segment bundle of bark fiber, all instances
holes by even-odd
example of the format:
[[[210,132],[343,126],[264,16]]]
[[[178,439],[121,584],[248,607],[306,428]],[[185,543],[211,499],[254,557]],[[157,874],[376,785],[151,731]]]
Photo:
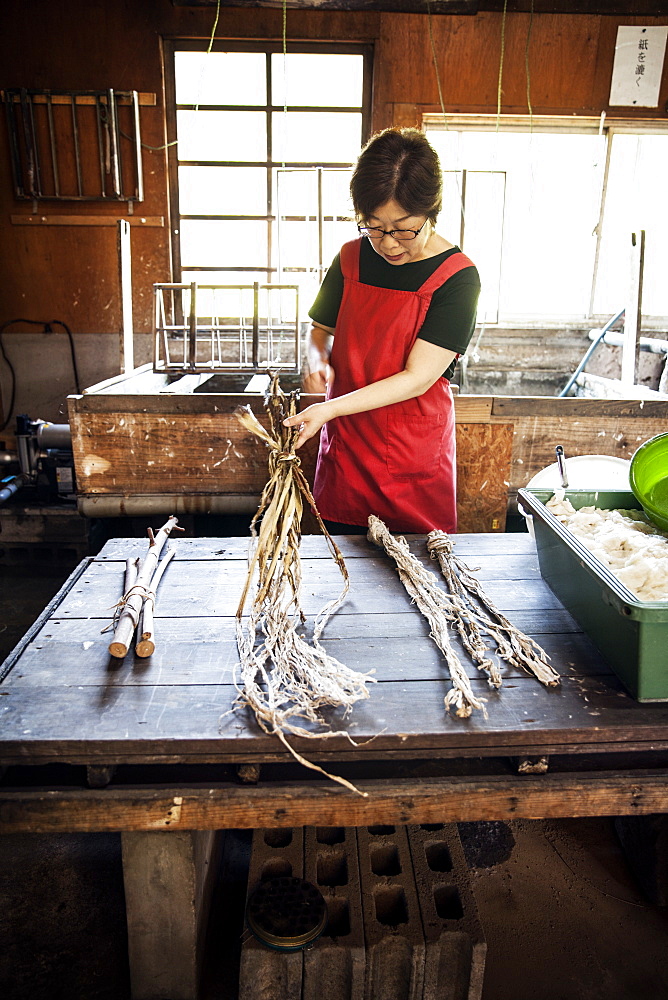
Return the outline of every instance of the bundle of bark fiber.
[[[248,407],[239,408],[237,415],[242,425],[265,443],[269,450],[269,478],[252,522],[248,574],[236,615],[237,637],[240,661],[240,678],[235,678],[238,694],[237,705],[248,705],[264,732],[275,734],[300,763],[322,773],[354,791],[358,791],[349,781],[328,773],[299,754],[286,739],[286,735],[308,738],[348,736],[347,732],[314,731],[303,723],[323,724],[322,709],[343,709],[346,716],[356,701],[369,697],[367,684],[373,678],[350,669],[328,654],[319,640],[326,623],[345,598],[350,582],[341,552],[322,522],[294,447],[300,429],[284,427],[282,420],[297,413],[297,393],[285,394],[274,375],[265,402],[270,425],[267,431]],[[299,632],[307,622],[300,604],[301,564],[300,552],[301,522],[304,500],[310,505],[343,578],[343,588],[338,597],[328,602],[315,618],[311,643]],[[254,590],[249,615],[244,622],[243,613],[250,590]]]
[[[438,530],[428,535],[428,546],[433,558],[438,558],[449,592],[443,590],[436,577],[411,553],[405,537],[392,535],[380,519],[372,515],[369,519],[368,539],[384,549],[395,561],[400,578],[408,593],[430,624],[432,637],[444,655],[454,685],[445,698],[446,709],[454,708],[457,717],[467,718],[475,708],[487,716],[484,700],[476,696],[466,670],[450,640],[449,626],[457,630],[467,651],[493,687],[498,688],[502,682],[499,666],[488,654],[486,635],[495,642],[499,656],[508,662],[529,671],[548,687],[559,683],[559,675],[548,665],[547,656],[540,646],[510,623],[492,603],[465,565],[452,554],[452,543],[447,534]]]

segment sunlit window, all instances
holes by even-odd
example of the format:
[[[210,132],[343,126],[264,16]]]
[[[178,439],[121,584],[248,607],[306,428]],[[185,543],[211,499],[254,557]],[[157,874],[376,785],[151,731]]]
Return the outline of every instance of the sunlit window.
[[[664,278],[668,249],[668,197],[665,175],[668,158],[668,134],[648,134],[631,123],[617,123],[602,127],[598,121],[513,120],[499,123],[488,120],[443,122],[425,122],[428,136],[438,150],[444,167],[445,197],[440,230],[474,259],[482,276],[479,322],[513,324],[593,324],[622,310],[631,285],[631,233],[646,232],[642,310],[644,325],[662,327],[668,318],[668,284]]]
[[[300,285],[300,298],[307,309],[326,268],[343,241],[355,235],[348,189],[352,166],[368,133],[370,53],[364,46],[290,46],[286,52],[274,43],[246,45],[219,42],[220,49],[208,53],[196,43],[185,42],[173,44],[173,115],[170,119],[172,168],[172,200],[175,280],[204,284],[278,283]]]

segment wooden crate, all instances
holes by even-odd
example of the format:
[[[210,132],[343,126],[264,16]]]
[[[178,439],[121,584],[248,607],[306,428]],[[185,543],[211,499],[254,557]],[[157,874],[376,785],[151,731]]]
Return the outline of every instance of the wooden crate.
[[[262,421],[266,421],[261,394],[192,391],[200,387],[184,378],[181,392],[168,379],[148,366],[94,387],[68,399],[80,511],[89,516],[113,516],[138,513],[150,504],[150,513],[253,513],[267,477],[267,448],[240,426],[233,412],[240,405],[249,405]],[[555,444],[563,444],[567,455],[604,454],[629,458],[641,443],[668,427],[668,400],[598,400],[540,397],[455,396],[457,440],[458,510],[459,532],[504,531],[508,509],[514,509],[517,491],[539,470],[554,461]],[[312,439],[301,452],[304,471],[312,484],[318,444]]]

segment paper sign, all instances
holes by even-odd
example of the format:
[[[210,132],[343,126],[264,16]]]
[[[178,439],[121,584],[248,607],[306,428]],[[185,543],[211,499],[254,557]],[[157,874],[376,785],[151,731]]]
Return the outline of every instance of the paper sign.
[[[614,106],[658,107],[659,93],[668,32],[668,26],[643,27],[639,26],[620,26],[617,33],[609,105]]]

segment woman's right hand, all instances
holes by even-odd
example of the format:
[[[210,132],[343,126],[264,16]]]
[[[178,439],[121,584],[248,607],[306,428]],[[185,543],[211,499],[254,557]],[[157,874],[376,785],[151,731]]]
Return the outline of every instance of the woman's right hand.
[[[307,371],[302,380],[302,388],[305,393],[316,394],[325,394],[327,386],[333,383],[334,373],[329,363],[333,330],[314,323],[311,328],[308,342],[306,359]]]
[[[334,374],[333,370],[329,364],[324,363],[316,369],[310,372],[303,377],[302,384],[302,389],[304,393],[311,394],[326,394],[327,385],[333,383]]]

